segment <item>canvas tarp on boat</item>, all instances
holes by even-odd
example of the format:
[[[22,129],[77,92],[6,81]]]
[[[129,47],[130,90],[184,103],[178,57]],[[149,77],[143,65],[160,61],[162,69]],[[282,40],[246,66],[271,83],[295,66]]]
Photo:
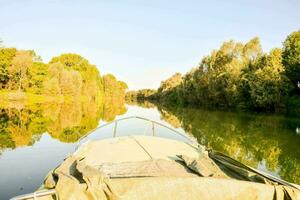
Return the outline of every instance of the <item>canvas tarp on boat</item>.
[[[290,184],[282,181],[270,178],[219,153],[205,150],[179,141],[146,136],[128,137],[116,138],[90,142],[85,144],[75,153],[69,157],[57,168],[48,174],[44,183],[44,189],[56,189],[56,195],[58,199],[87,200],[98,199],[102,200],[157,199],[230,199],[268,199],[272,200],[291,199],[300,199],[300,193],[296,186]],[[55,197],[46,196],[42,199],[55,199]]]

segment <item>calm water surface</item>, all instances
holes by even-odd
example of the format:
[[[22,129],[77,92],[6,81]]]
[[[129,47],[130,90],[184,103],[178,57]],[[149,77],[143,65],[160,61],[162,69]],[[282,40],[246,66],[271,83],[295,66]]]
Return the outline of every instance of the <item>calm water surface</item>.
[[[96,127],[114,119],[137,115],[158,121],[196,138],[198,142],[209,147],[222,152],[246,164],[282,178],[288,181],[300,184],[300,119],[277,115],[245,114],[230,112],[212,111],[197,109],[189,109],[157,107],[149,103],[137,105],[125,105],[103,106],[99,109],[89,105],[36,105],[26,106],[20,105],[6,106],[0,109],[0,199],[8,199],[13,196],[34,191],[40,186],[47,173],[61,163],[68,154],[73,152],[80,137]],[[119,124],[117,135],[140,134],[150,134],[151,128],[150,124],[140,123],[136,125],[134,121],[130,120]],[[112,137],[114,127],[108,126],[102,130],[96,132],[87,139]],[[161,132],[160,136],[178,139],[182,139],[171,133]]]

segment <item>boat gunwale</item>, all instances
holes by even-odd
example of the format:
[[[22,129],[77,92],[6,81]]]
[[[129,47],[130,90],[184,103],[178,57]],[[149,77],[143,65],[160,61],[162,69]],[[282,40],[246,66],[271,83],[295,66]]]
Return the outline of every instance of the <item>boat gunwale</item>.
[[[130,116],[128,117],[122,118],[108,122],[93,129],[79,138],[77,142],[76,141],[75,150],[77,150],[78,149],[81,143],[80,142],[91,134],[95,133],[95,131],[105,127],[114,123],[118,123],[118,122],[130,119],[138,119],[150,122],[152,123],[152,125],[156,124],[169,130],[173,131],[173,132],[187,140],[189,145],[198,147],[198,142],[193,139],[185,134],[182,133],[168,126],[161,123],[144,117],[136,116]],[[115,132],[113,136],[113,137],[117,137],[116,136]],[[114,127],[114,133],[116,130]],[[182,142],[184,142],[183,140]],[[185,143],[187,143],[186,141]]]

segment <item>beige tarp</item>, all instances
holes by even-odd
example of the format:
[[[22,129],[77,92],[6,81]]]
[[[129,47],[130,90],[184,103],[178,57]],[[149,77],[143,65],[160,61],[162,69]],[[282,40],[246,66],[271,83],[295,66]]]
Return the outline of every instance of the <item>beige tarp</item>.
[[[49,189],[55,188],[58,199],[77,200],[90,200],[94,199],[107,200],[122,200],[137,199],[141,200],[162,199],[190,199],[266,199],[274,200],[289,199],[300,199],[300,194],[299,190],[285,182],[280,182],[243,165],[221,154],[212,151],[208,151],[177,141],[172,140],[146,136],[129,137],[117,138],[90,142],[82,146],[78,151],[68,158],[57,168],[50,173],[45,180],[44,184],[44,188]],[[48,197],[46,199],[56,199]]]

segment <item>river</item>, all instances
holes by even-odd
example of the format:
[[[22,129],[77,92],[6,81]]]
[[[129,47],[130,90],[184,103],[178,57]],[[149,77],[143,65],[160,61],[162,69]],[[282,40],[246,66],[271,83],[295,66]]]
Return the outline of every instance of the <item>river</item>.
[[[40,186],[47,173],[61,163],[66,156],[74,151],[79,138],[95,128],[109,121],[130,116],[139,116],[148,118],[162,123],[194,138],[201,144],[226,154],[246,164],[291,182],[300,184],[300,119],[272,114],[256,114],[205,110],[203,109],[164,107],[145,102],[140,104],[103,106],[99,109],[92,105],[7,105],[0,110],[0,199],[8,199],[13,196],[34,191]],[[133,121],[129,121],[118,127],[117,135],[138,134],[151,134],[150,126],[134,125]],[[86,139],[112,137],[113,133],[112,128],[109,130],[96,132]],[[160,133],[164,137],[176,137],[170,133]]]

